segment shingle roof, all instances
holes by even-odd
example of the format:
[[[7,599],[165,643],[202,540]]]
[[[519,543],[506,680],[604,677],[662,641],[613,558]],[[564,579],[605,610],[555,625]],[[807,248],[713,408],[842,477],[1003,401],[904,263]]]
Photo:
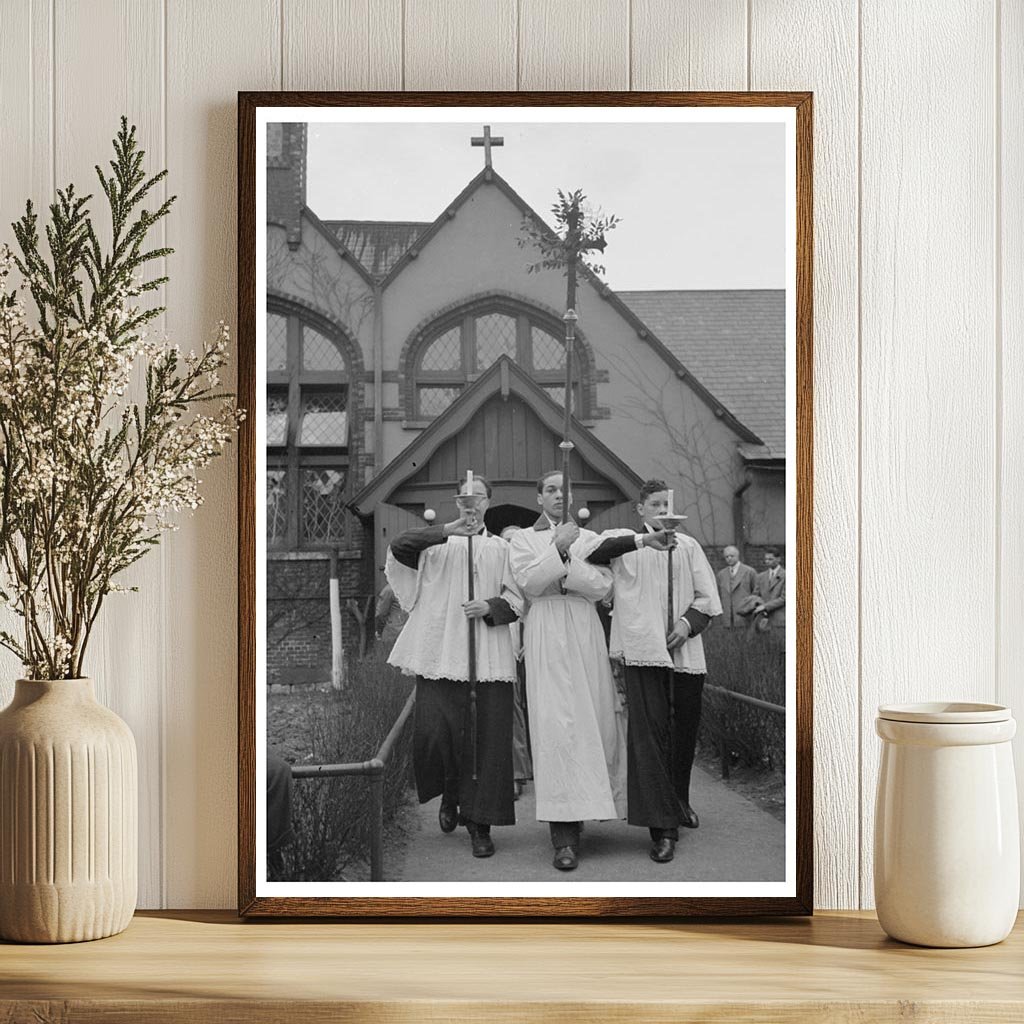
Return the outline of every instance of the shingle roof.
[[[385,276],[405,253],[424,230],[430,226],[430,222],[368,221],[345,221],[324,221],[326,225],[372,276]]]
[[[677,290],[669,291],[621,291],[616,293],[712,394],[744,425],[756,433],[775,456],[785,456],[785,292],[781,290]]]

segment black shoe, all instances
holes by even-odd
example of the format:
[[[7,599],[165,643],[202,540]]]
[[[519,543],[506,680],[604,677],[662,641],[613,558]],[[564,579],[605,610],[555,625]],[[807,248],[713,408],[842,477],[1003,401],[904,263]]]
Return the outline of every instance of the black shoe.
[[[553,863],[555,868],[562,871],[568,871],[576,869],[578,865],[578,855],[576,850],[570,846],[556,848]]]
[[[490,835],[490,826],[480,825],[474,822],[467,822],[467,828],[471,837],[472,855],[479,858],[486,858],[492,856],[496,850]]]
[[[699,826],[699,817],[687,801],[680,801],[680,826],[696,830]]]
[[[438,814],[438,819],[440,828],[443,833],[450,833],[454,831],[457,826],[459,819],[457,804],[454,799],[443,796],[441,802]]]
[[[650,859],[657,863],[666,863],[673,860],[676,841],[670,838],[664,837],[653,841],[649,853]]]

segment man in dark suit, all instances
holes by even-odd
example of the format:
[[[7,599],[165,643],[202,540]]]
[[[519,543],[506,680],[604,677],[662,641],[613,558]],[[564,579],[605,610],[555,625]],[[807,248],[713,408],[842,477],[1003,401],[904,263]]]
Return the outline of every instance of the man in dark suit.
[[[722,551],[727,565],[717,573],[716,578],[723,612],[721,620],[723,627],[730,629],[745,629],[748,623],[744,614],[739,610],[743,601],[750,597],[754,590],[757,573],[752,567],[741,562],[738,549],[734,546],[728,546]]]
[[[756,623],[759,630],[769,630],[784,639],[786,622],[785,607],[786,600],[785,571],[781,564],[779,552],[774,548],[767,548],[764,555],[766,570],[756,577],[754,593],[759,602],[753,611],[752,621]]]

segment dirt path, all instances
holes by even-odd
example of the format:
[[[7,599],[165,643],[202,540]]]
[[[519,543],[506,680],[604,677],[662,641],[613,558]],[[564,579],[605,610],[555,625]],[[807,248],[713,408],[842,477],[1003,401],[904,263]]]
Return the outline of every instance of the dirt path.
[[[438,800],[413,808],[406,847],[401,853],[385,853],[386,880],[409,881],[773,881],[783,880],[785,864],[785,825],[695,765],[690,798],[702,821],[699,830],[682,830],[674,861],[663,865],[653,863],[647,855],[649,840],[647,830],[619,822],[586,822],[579,869],[564,874],[551,867],[552,850],[546,824],[536,822],[532,783],[517,804],[518,825],[491,829],[497,852],[491,859],[473,859],[465,828],[443,835],[437,825]]]

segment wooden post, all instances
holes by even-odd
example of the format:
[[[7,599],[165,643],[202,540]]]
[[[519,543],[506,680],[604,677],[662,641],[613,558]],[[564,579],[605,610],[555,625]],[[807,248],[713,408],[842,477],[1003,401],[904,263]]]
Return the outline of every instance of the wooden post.
[[[385,768],[383,763],[375,761],[370,776],[370,810],[368,826],[370,833],[370,859],[371,881],[383,881],[383,819]]]
[[[559,446],[562,453],[562,481],[563,503],[561,520],[563,524],[569,522],[571,499],[570,461],[574,445],[571,439],[571,421],[573,402],[573,366],[575,327],[578,317],[575,311],[577,260],[576,247],[579,243],[578,237],[579,211],[575,210],[569,217],[566,243],[569,249],[567,265],[567,303],[563,321],[565,325],[565,388],[563,418],[563,438]]]
[[[477,681],[476,620],[472,618],[468,620],[469,654],[469,685],[471,745],[471,776],[474,783],[478,778],[478,754]],[[473,536],[467,536],[468,560],[468,599],[471,603],[475,598]]]
[[[670,777],[675,780],[676,774],[676,714],[674,680],[674,651],[670,651],[669,658],[673,663],[668,668],[669,734],[669,740],[668,749],[669,753]],[[668,606],[667,615],[667,632],[671,633],[675,625],[674,606],[673,550],[671,546],[667,552],[667,564],[668,568],[667,589]],[[670,536],[674,542],[674,531]]]
[[[332,652],[331,684],[332,690],[341,690],[344,682],[343,635],[338,570],[338,553],[336,549],[332,549],[330,553],[330,590],[329,588]]]

